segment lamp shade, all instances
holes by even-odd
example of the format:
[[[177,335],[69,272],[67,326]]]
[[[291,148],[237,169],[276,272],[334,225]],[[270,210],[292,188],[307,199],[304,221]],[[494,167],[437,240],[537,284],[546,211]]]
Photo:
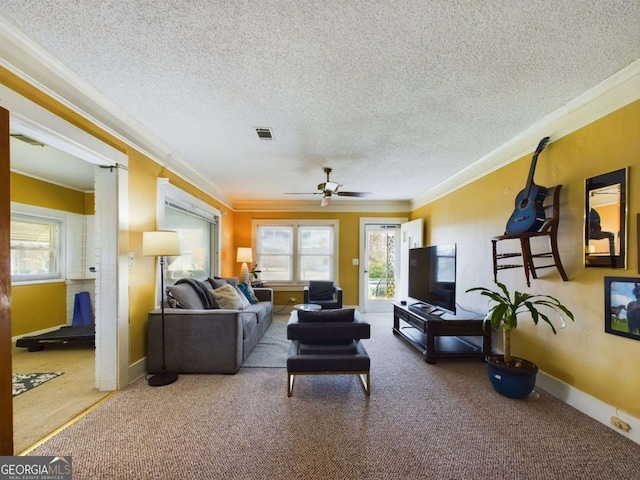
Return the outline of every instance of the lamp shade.
[[[239,247],[237,250],[237,262],[241,262],[252,263],[252,249],[248,247]]]
[[[177,256],[181,254],[179,238],[177,231],[152,231],[150,232],[143,232],[143,256]]]

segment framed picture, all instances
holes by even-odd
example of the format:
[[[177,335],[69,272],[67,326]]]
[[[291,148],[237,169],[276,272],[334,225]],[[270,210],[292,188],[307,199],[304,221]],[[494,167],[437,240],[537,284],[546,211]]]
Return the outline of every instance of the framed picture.
[[[620,277],[605,277],[605,332],[634,339],[640,340],[640,278]]]

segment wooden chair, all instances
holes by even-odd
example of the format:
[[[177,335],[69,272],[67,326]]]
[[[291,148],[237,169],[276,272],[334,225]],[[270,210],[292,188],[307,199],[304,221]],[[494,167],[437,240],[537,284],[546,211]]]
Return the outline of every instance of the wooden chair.
[[[515,268],[524,268],[527,286],[530,286],[530,277],[537,279],[537,270],[545,268],[556,267],[564,281],[568,281],[568,277],[562,265],[557,246],[557,234],[559,223],[560,210],[559,203],[560,193],[562,184],[548,189],[543,202],[545,217],[544,223],[538,231],[515,234],[506,234],[494,237],[492,241],[493,259],[494,281],[497,282],[497,274],[499,270]],[[531,238],[548,237],[549,243],[549,250],[541,253],[533,253],[531,247]],[[520,252],[507,252],[498,253],[498,242],[507,240],[518,240],[520,244]],[[500,261],[512,259],[522,257],[522,264],[504,263]],[[541,265],[534,262],[542,258],[551,259],[552,263],[547,262]]]

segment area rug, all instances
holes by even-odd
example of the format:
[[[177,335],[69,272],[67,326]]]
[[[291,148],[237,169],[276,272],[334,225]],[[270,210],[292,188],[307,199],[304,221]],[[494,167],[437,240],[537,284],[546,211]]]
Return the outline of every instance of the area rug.
[[[13,397],[15,397],[63,374],[65,372],[56,372],[52,373],[14,373],[12,376],[12,385]]]
[[[274,319],[272,323],[242,366],[250,368],[286,368],[286,358],[290,342],[286,337],[286,331],[287,321],[284,319]]]

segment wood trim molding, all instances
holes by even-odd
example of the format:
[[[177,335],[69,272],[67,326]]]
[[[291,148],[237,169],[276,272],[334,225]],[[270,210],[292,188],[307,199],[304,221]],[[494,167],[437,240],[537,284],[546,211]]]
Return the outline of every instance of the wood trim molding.
[[[640,99],[640,58],[570,102],[560,107],[505,143],[451,177],[439,185],[413,199],[411,203],[411,210],[415,210],[436,200],[495,171],[512,162],[532,153],[540,138],[549,135],[553,142],[615,111]]]
[[[9,113],[6,109],[0,107],[0,366],[0,433],[0,456],[13,456],[13,412],[12,389],[11,325],[11,290],[10,267],[10,188]]]

